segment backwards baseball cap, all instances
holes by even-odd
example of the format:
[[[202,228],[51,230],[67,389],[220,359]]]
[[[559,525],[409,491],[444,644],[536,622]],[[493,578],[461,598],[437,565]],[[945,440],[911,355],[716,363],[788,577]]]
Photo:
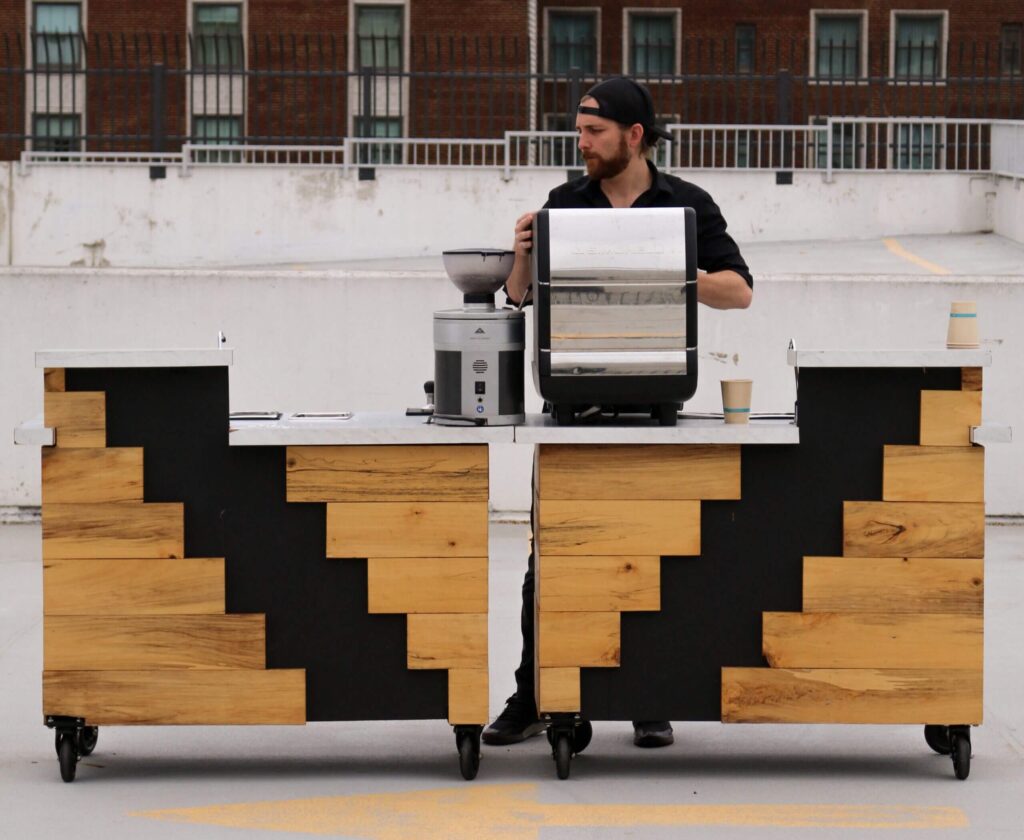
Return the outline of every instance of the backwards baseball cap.
[[[649,144],[653,144],[657,138],[671,139],[671,134],[663,128],[655,125],[655,116],[652,96],[646,87],[633,79],[623,76],[617,76],[602,81],[592,87],[584,96],[594,98],[598,103],[598,107],[578,105],[578,113],[603,117],[627,125],[639,124],[643,127]]]

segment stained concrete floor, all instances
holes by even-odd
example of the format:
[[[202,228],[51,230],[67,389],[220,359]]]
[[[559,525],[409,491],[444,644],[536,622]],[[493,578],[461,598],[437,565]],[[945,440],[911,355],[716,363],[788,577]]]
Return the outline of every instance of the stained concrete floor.
[[[948,759],[930,753],[917,726],[724,726],[717,723],[677,724],[674,747],[644,752],[632,747],[628,723],[597,723],[592,746],[574,761],[571,780],[558,783],[545,739],[507,748],[485,748],[478,780],[468,784],[459,778],[451,729],[442,721],[313,724],[302,727],[112,727],[102,729],[96,753],[81,763],[74,784],[61,783],[51,733],[41,724],[40,679],[42,652],[40,531],[37,523],[0,526],[0,707],[4,712],[0,754],[0,838],[29,838],[47,834],[85,838],[371,837],[390,838],[663,838],[922,837],[1019,838],[1024,822],[1024,648],[1020,643],[1024,626],[1024,524],[991,524],[987,527],[985,724],[974,731],[974,759],[969,780],[956,782]],[[512,671],[518,658],[518,590],[525,563],[526,526],[513,524],[492,525],[490,594],[491,711],[496,713],[513,687]]]

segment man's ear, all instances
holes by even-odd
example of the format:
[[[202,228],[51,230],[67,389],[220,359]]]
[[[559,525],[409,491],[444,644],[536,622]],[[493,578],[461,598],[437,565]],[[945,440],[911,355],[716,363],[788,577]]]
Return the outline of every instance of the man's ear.
[[[644,128],[639,124],[633,124],[629,130],[629,142],[630,146],[640,148],[644,134]]]

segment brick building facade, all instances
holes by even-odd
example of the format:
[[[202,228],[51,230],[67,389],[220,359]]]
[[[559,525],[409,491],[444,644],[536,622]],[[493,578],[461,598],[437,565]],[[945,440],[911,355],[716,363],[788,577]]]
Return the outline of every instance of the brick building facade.
[[[173,150],[183,142],[334,145],[347,136],[400,137],[501,137],[507,129],[568,129],[575,100],[593,78],[626,72],[649,80],[662,119],[690,123],[804,123],[832,114],[1024,118],[1021,48],[1024,35],[1024,5],[1003,0],[869,0],[865,2],[789,0],[768,4],[746,0],[373,0],[0,0],[0,158],[14,158],[22,149]]]

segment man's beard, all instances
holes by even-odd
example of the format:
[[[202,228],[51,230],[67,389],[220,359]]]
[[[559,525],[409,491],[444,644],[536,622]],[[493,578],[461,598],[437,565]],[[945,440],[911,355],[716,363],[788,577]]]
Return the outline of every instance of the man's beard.
[[[618,154],[608,159],[603,159],[596,155],[592,155],[584,159],[588,176],[593,180],[601,180],[615,177],[626,169],[630,161],[629,149],[624,133],[620,139]]]

